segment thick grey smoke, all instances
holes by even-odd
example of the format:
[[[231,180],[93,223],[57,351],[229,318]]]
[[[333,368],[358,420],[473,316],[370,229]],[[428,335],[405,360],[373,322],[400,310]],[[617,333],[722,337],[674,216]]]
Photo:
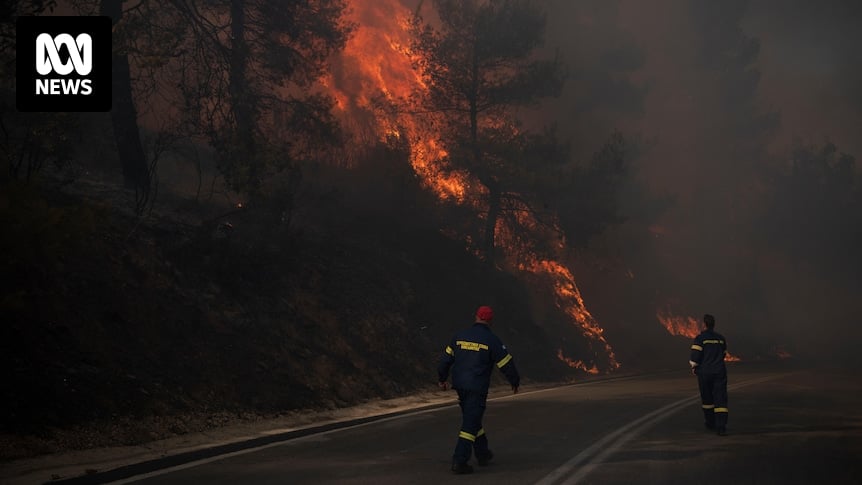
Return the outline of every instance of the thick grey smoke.
[[[621,13],[627,31],[634,32],[647,57],[643,72],[652,87],[646,101],[642,129],[657,139],[654,149],[644,158],[643,176],[653,188],[678,194],[677,205],[659,222],[664,228],[656,252],[670,271],[671,287],[666,290],[688,303],[690,313],[709,311],[722,315],[727,332],[757,342],[759,346],[789,346],[802,353],[837,347],[847,335],[859,335],[858,326],[848,324],[859,311],[859,287],[837,273],[835,267],[823,267],[816,258],[782,255],[766,234],[774,169],[787,164],[794,135],[820,144],[827,136],[844,151],[860,154],[861,107],[860,4],[852,1],[804,2],[667,0],[662,2],[623,1]],[[824,235],[790,231],[789,237],[816,240]],[[811,251],[828,250],[831,245],[822,243]],[[831,235],[837,248],[842,234]],[[723,52],[729,56],[723,61],[716,60]]]
[[[776,1],[752,0],[743,28],[759,36],[762,42],[760,64],[763,74],[762,87],[763,101],[780,109],[782,117],[782,130],[776,141],[786,143],[792,135],[810,137],[819,140],[827,136],[847,152],[862,156],[862,109],[862,20],[862,3],[850,0],[827,0],[815,2],[803,0]]]
[[[588,303],[606,300],[608,313],[594,305],[599,320],[611,330],[609,337],[641,332],[644,325],[659,325],[651,312],[672,301],[678,314],[696,316],[712,312],[740,352],[770,356],[780,348],[802,355],[840,348],[843,341],[862,337],[860,326],[847,324],[862,310],[862,285],[837,263],[827,267],[818,253],[847,248],[843,233],[813,234],[783,226],[778,237],[774,225],[777,182],[789,165],[795,137],[820,146],[829,138],[842,151],[862,158],[862,4],[857,0],[650,0],[535,0],[547,10],[546,52],[556,52],[569,68],[569,78],[561,98],[542,105],[539,114],[525,114],[531,122],[557,124],[562,138],[571,143],[573,156],[584,159],[599,148],[613,129],[646,142],[631,174],[635,183],[620,194],[630,220],[625,226],[609,232],[599,244],[604,255],[615,260],[605,265],[619,277],[577,274]],[[781,237],[810,242],[810,253],[786,253]],[[663,212],[643,209],[670,195],[675,203]]]
[[[617,241],[627,261],[654,305],[674,300],[678,312],[695,316],[708,311],[717,314],[724,329],[752,352],[771,352],[776,348],[789,348],[800,354],[838,348],[848,335],[860,336],[858,326],[848,324],[862,309],[859,286],[837,266],[824,267],[816,254],[782,254],[768,228],[773,209],[775,174],[788,165],[794,136],[818,145],[830,139],[842,151],[862,157],[862,22],[862,3],[847,0],[809,1],[734,0],[719,2],[705,0],[609,1],[584,0],[575,2],[549,1],[549,48],[557,47],[574,72],[564,97],[545,113],[569,129],[576,144],[586,151],[599,145],[605,131],[615,127],[653,141],[637,164],[637,176],[653,196],[672,194],[677,203],[653,224],[653,239],[646,247],[635,238]],[[811,240],[812,253],[846,246],[840,240],[845,234],[809,234],[791,231],[786,237]]]

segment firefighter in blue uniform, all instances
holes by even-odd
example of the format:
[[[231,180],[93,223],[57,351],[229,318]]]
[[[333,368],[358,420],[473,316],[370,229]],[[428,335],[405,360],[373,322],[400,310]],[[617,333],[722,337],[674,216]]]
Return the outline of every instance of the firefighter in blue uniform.
[[[487,306],[480,306],[476,313],[474,325],[457,333],[446,348],[438,366],[439,387],[444,390],[448,387],[447,382],[451,367],[452,379],[452,388],[457,391],[462,415],[462,424],[453,457],[452,471],[457,474],[471,473],[473,469],[468,462],[474,450],[479,466],[486,466],[493,456],[488,444],[488,440],[482,425],[482,419],[485,411],[492,370],[495,366],[500,369],[509,382],[514,393],[518,392],[520,378],[511,356],[499,338],[491,332],[489,324],[493,318],[493,310]]]
[[[697,375],[705,424],[708,429],[716,431],[718,435],[725,436],[728,417],[727,371],[724,361],[727,347],[725,338],[720,334],[714,331],[715,319],[712,315],[706,314],[703,318],[705,329],[694,340],[691,346],[690,366],[693,374]]]

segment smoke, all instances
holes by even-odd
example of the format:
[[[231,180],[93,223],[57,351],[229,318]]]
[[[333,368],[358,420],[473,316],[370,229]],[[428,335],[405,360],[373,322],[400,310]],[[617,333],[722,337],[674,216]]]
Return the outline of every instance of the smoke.
[[[562,96],[547,103],[542,110],[545,117],[553,121],[572,144],[575,156],[583,158],[595,151],[613,130],[631,131],[643,112],[647,86],[636,74],[644,67],[645,53],[631,33],[622,29],[620,23],[620,10],[622,2],[618,0],[583,0],[575,2],[564,0],[548,0],[547,5],[546,50],[555,53],[567,67],[568,79]]]
[[[760,64],[763,72],[762,91],[763,102],[780,108],[782,117],[782,132],[776,141],[776,145],[786,144],[792,135],[808,137],[818,141],[827,137],[849,153],[862,154],[862,140],[858,137],[862,126],[862,115],[859,108],[862,104],[862,35],[862,3],[850,0],[830,0],[819,2],[792,0],[785,2],[761,0],[752,2],[743,26],[747,30],[758,33],[762,41]]]
[[[797,355],[837,348],[835,335],[862,336],[856,326],[846,325],[862,307],[857,298],[861,285],[839,278],[834,269],[783,252],[767,225],[774,212],[775,182],[789,158],[794,135],[818,143],[829,137],[843,151],[862,156],[862,53],[861,4],[855,1],[683,0],[537,0],[547,12],[546,53],[554,53],[570,68],[562,96],[521,115],[534,126],[556,123],[561,137],[572,144],[574,159],[585,160],[617,129],[632,138],[647,140],[620,195],[628,223],[610,231],[599,243],[603,256],[616,260],[609,270],[594,270],[592,280],[578,276],[589,308],[597,301],[609,301],[594,317],[609,329],[609,340],[643,334],[643,325],[652,325],[663,331],[656,313],[672,311],[685,318],[715,313],[719,327],[742,357],[773,356],[781,349]],[[371,29],[392,22],[384,18],[357,18]],[[345,102],[366,102],[346,88]],[[337,86],[351,86],[337,69],[334,75]],[[419,0],[399,0],[411,12],[420,4]],[[664,196],[672,196],[674,203],[663,211],[659,211]],[[829,239],[817,234],[821,250],[829,248]],[[377,68],[383,63],[367,58],[365,66]],[[799,233],[794,238],[815,240],[815,235]],[[377,33],[367,40],[392,41]],[[355,86],[355,93],[367,92],[366,86]],[[617,279],[598,274],[615,271]],[[628,305],[618,305],[624,294]],[[392,84],[393,93],[404,90]]]
[[[716,313],[730,339],[759,352],[777,347],[793,347],[800,355],[835,349],[846,334],[859,335],[859,329],[847,324],[860,309],[857,296],[860,288],[813,261],[790,257],[771,245],[763,225],[770,218],[773,174],[789,159],[791,137],[800,136],[818,143],[828,137],[843,150],[859,154],[860,102],[860,7],[858,2],[836,1],[819,3],[805,2],[663,0],[658,2],[620,2],[620,28],[635,36],[647,59],[639,73],[649,85],[639,128],[656,142],[642,160],[641,174],[653,193],[673,193],[678,203],[657,222],[662,229],[649,256],[659,258],[664,274],[655,274],[659,294],[684,302],[680,312],[696,316],[706,312]],[[792,237],[813,239],[822,235],[796,233]]]
[[[732,0],[581,1],[545,0],[548,13],[547,50],[557,50],[571,71],[562,97],[543,107],[541,118],[558,123],[579,157],[596,149],[612,128],[650,141],[631,175],[645,193],[621,193],[629,201],[628,225],[602,242],[616,247],[624,262],[613,269],[621,275],[603,291],[619,293],[604,300],[619,301],[622,273],[632,269],[638,294],[658,311],[672,301],[681,317],[698,317],[707,312],[716,314],[730,341],[748,357],[774,355],[778,349],[790,349],[795,355],[834,354],[846,338],[858,338],[862,333],[852,322],[861,309],[859,278],[849,277],[839,268],[821,264],[821,255],[784,253],[782,241],[771,232],[777,180],[789,164],[794,136],[816,145],[831,139],[841,151],[862,157],[862,49],[862,3],[848,0],[809,1]],[[809,241],[812,253],[846,250],[845,233],[809,234],[789,229],[789,238]],[[672,195],[675,203],[658,218],[648,211],[636,210],[664,195]],[[608,323],[607,318],[621,318],[622,313],[610,304],[611,313],[596,312],[597,319],[610,327],[627,327],[632,334],[641,322]],[[581,280],[588,306],[596,297],[589,280]]]

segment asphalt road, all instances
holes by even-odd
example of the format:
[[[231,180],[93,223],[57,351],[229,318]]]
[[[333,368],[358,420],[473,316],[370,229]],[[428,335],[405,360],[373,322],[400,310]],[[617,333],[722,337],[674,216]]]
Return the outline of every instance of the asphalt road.
[[[694,376],[683,372],[607,380],[508,396],[489,401],[484,424],[495,458],[489,467],[477,467],[473,475],[455,476],[448,469],[461,420],[457,406],[422,411],[315,434],[155,471],[116,483],[167,484],[424,484],[457,483],[486,484],[705,484],[862,484],[862,375],[859,371],[802,369],[790,363],[741,364],[730,367],[729,435],[722,438],[704,429]]]

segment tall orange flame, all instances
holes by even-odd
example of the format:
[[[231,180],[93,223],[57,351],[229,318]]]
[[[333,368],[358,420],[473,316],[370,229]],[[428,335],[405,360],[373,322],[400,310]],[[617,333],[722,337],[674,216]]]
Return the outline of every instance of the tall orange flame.
[[[465,196],[472,191],[482,190],[481,185],[473,182],[467,174],[450,170],[444,165],[447,153],[432,125],[411,115],[384,109],[387,105],[394,106],[406,99],[415,91],[424,89],[424,84],[411,65],[415,55],[410,50],[409,18],[412,13],[397,0],[352,1],[349,20],[359,26],[342,53],[335,61],[332,74],[322,81],[336,100],[336,107],[343,119],[352,120],[354,126],[359,119],[368,126],[354,127],[355,131],[369,132],[379,140],[395,138],[406,140],[410,147],[411,163],[415,171],[440,198],[461,204],[470,203]],[[520,266],[522,270],[550,277],[556,297],[556,305],[570,316],[588,340],[598,343],[607,354],[611,370],[621,367],[596,320],[587,310],[571,271],[558,262],[533,258],[530,263]],[[587,365],[583,361],[568,359],[560,348],[557,357],[571,367],[590,373],[598,373],[597,364]],[[498,234],[502,236],[512,232],[510,228],[498,227]]]
[[[599,343],[608,356],[610,369],[617,369],[621,366],[617,360],[614,352],[604,335],[604,331],[593,316],[587,309],[578,287],[570,270],[558,262],[546,260],[537,260],[521,268],[532,273],[543,274],[552,278],[556,299],[557,306],[573,319],[580,328],[584,336],[589,340]],[[583,363],[579,365],[572,365],[571,361],[563,358],[561,350],[557,357],[570,365],[590,372]]]
[[[363,120],[373,125],[370,130],[382,141],[390,137],[406,138],[409,143],[413,168],[441,199],[464,200],[468,184],[463,174],[446,170],[442,163],[447,153],[435,133],[414,116],[386,109],[408,98],[415,90],[425,88],[422,79],[412,66],[414,55],[410,50],[409,20],[411,12],[396,0],[376,0],[372,2],[354,2],[349,12],[349,20],[359,26],[341,54],[335,61],[333,71],[323,82],[330,90],[336,101],[336,107],[344,119]]]

